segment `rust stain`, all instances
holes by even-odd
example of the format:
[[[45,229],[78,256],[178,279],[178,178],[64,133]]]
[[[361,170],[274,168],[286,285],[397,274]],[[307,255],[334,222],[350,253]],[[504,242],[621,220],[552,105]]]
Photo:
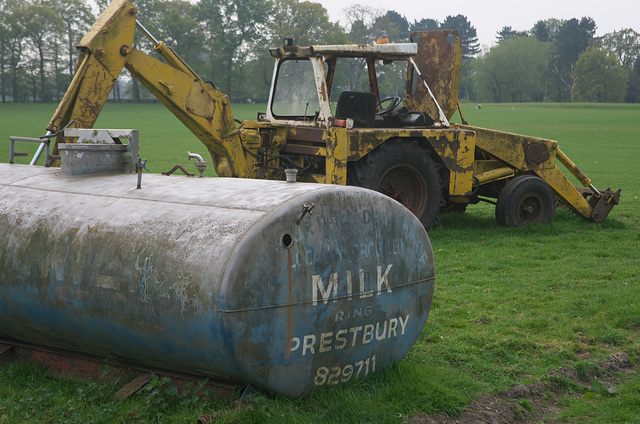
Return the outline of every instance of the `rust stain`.
[[[288,271],[288,284],[289,282],[288,291],[287,316],[287,324],[286,347],[286,352],[285,357],[289,359],[290,349],[291,330],[292,322],[292,266],[291,249],[287,249]]]
[[[546,145],[546,144],[535,141],[527,140],[522,143],[525,159],[529,166],[537,166],[546,161],[550,159],[550,154]]]

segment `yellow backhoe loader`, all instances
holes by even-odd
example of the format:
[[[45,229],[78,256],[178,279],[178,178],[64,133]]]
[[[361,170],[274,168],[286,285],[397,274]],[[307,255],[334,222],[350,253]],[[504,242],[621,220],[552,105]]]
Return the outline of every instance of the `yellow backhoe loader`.
[[[456,31],[413,32],[409,43],[390,43],[385,40],[370,44],[296,46],[289,38],[280,46],[268,50],[276,62],[266,113],[259,114],[256,120],[235,121],[228,96],[201,78],[169,47],[154,38],[136,19],[138,9],[128,0],[113,0],[78,45],[81,54],[77,70],[68,90],[47,128],[53,134],[72,122],[71,127],[91,128],[124,67],[204,143],[211,155],[218,176],[267,179],[284,179],[286,169],[296,169],[298,181],[334,184],[350,184],[377,190],[394,198],[411,210],[427,228],[437,223],[439,214],[446,209],[463,209],[482,200],[495,203],[497,223],[508,226],[552,222],[557,199],[584,218],[597,222],[603,221],[620,198],[620,191],[595,189],[589,178],[561,151],[555,141],[450,123],[450,119],[459,108],[458,95],[462,48]],[[334,81],[343,62],[349,59],[361,63],[369,76],[369,90],[363,91],[342,90]],[[406,72],[403,96],[381,97],[378,81],[381,69],[391,63],[401,63]],[[136,27],[147,36],[162,59],[156,59],[132,47]],[[55,161],[58,143],[75,142],[61,133],[52,142],[51,158]],[[584,187],[576,188],[558,167],[561,163]]]

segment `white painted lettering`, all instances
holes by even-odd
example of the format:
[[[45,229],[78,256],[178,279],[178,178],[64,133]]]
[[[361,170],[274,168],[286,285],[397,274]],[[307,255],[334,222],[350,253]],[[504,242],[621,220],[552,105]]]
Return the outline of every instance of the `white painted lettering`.
[[[336,332],[336,341],[341,343],[333,347],[336,349],[341,349],[345,347],[347,342],[347,339],[343,336],[348,333],[348,330],[340,330]]]
[[[369,254],[368,255],[367,244],[361,244],[360,247],[360,254],[361,258],[368,258]]]
[[[316,342],[316,338],[315,335],[305,335],[303,339],[303,347],[302,356],[306,355],[307,349],[309,349],[311,354],[315,354],[314,346]]]
[[[333,332],[328,332],[326,333],[322,333],[320,338],[319,351],[320,352],[327,352],[331,351],[331,347]]]
[[[296,351],[299,347],[300,343],[300,339],[298,337],[294,337],[290,339],[289,346],[289,352],[291,352]],[[293,347],[291,344],[293,342],[295,343]]]
[[[355,346],[356,345],[357,337],[358,332],[364,327],[360,326],[357,326],[359,327],[353,327],[349,329],[349,332],[353,333],[353,337],[351,346]]]
[[[309,334],[302,337],[294,337],[289,339],[287,357],[290,352],[301,351],[303,356],[308,354],[325,353],[334,350],[340,350],[349,346],[353,347],[371,343],[375,341],[379,342],[388,339],[400,337],[405,335],[410,315],[394,318],[386,320],[347,328],[340,329],[334,332],[324,332],[317,335],[313,334]]]
[[[420,241],[418,241],[416,245],[416,249],[418,252],[418,261],[420,264],[424,264],[428,262],[429,258],[427,252],[425,251],[424,244]]]
[[[383,340],[386,338],[387,324],[388,321],[386,320],[382,323],[384,324],[381,336],[379,330],[380,326],[380,322],[377,322],[376,325],[376,340],[381,341],[379,340]]]
[[[320,275],[312,275],[312,297],[314,307],[318,304],[318,291],[322,297],[322,301],[326,304],[331,296],[335,298],[337,295],[338,277],[338,273],[332,273],[330,277],[328,286],[325,290],[324,284]]]
[[[373,339],[374,327],[372,324],[368,324],[364,326],[364,327],[362,339],[362,344],[366,344],[370,343]]]
[[[335,322],[342,321],[346,319],[365,316],[371,316],[373,310],[373,306],[369,305],[364,308],[359,307],[359,308],[350,309],[346,311],[338,311],[335,316]]]
[[[398,320],[395,318],[393,318],[389,320],[389,329],[387,337],[390,338],[392,333],[393,333],[393,337],[396,337],[396,331],[398,323]]]
[[[320,274],[312,275],[311,288],[312,305],[317,306],[322,303],[326,305],[330,300],[335,303],[346,298],[347,301],[351,301],[356,296],[361,299],[372,298],[375,292],[379,295],[386,293],[392,293],[391,283],[389,277],[393,264],[385,265],[378,265],[376,271],[361,269],[358,271],[359,281],[359,295],[357,288],[354,294],[353,272],[349,271],[345,271],[345,279],[340,281],[338,273],[330,273],[327,285]],[[361,311],[354,311],[354,316],[361,316]],[[351,313],[348,315],[344,314],[343,318],[349,318]],[[372,286],[368,291],[367,286]]]
[[[401,239],[395,239],[397,240],[393,240],[392,246],[393,246],[392,252],[395,256],[396,255],[402,254],[403,248],[403,243]]]
[[[296,252],[292,266],[294,268],[297,266],[307,265],[308,266],[312,265],[315,261],[315,254],[312,250],[308,250],[304,252]]]
[[[360,299],[365,298],[372,297],[373,295],[373,291],[369,290],[370,291],[365,291],[365,273],[363,269],[359,270],[360,292]]]
[[[383,275],[382,271],[382,267],[380,266],[377,267],[377,294],[380,295],[382,290],[382,285],[384,284],[386,288],[387,294],[392,292],[388,279],[388,275],[393,265],[391,264],[387,266],[387,267]]]
[[[398,318],[401,326],[401,335],[404,335],[407,322],[408,322],[409,316],[408,314],[405,318],[404,322],[402,317],[400,317]]]

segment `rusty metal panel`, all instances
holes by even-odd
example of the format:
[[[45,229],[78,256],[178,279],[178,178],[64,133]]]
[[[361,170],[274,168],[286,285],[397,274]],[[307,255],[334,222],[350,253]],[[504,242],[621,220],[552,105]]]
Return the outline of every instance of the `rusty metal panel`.
[[[0,164],[0,337],[178,372],[243,382],[288,395],[299,395],[321,387],[334,386],[380,371],[386,365],[401,360],[420,334],[430,312],[435,278],[432,247],[420,221],[400,204],[374,191],[349,187],[242,179],[170,177],[144,174],[143,189],[135,190],[136,178],[130,175],[73,178],[56,169]]]
[[[452,196],[461,196],[470,195],[472,191],[474,165],[475,157],[475,134],[470,131],[456,129],[454,130],[444,131],[441,136],[428,138],[429,143],[438,155],[441,160],[450,173],[449,181],[448,194]]]
[[[418,52],[414,59],[427,83],[448,120],[450,120],[457,108],[462,52],[462,48],[457,31],[453,30],[437,31],[412,32],[409,39],[418,44]],[[410,63],[407,72],[404,103],[407,108],[420,111],[425,111],[434,119],[440,115],[426,88],[415,73]]]
[[[465,130],[461,132],[459,128],[447,129],[394,128],[392,129],[352,129],[347,132],[349,149],[348,156],[348,161],[355,161],[363,157],[381,144],[387,140],[398,138],[427,139],[436,139],[443,138],[449,141],[453,141],[457,137],[461,136],[467,139],[466,143],[471,143],[469,146],[473,145],[474,132]]]
[[[512,167],[520,171],[526,171],[547,169],[554,168],[557,148],[557,142],[552,140],[545,139],[466,125],[455,126],[476,132],[476,146],[480,149],[503,161]]]
[[[534,140],[527,140],[522,143],[522,147],[524,152],[525,160],[529,166],[534,167],[543,163],[550,159],[549,147],[547,143],[542,142]]]
[[[290,142],[303,141],[317,143],[325,143],[324,136],[326,131],[324,129],[305,127],[300,127],[292,126],[288,128],[288,132],[287,141]]]
[[[329,184],[347,185],[347,128],[334,128],[328,130],[325,136],[326,144],[326,178],[325,182]]]

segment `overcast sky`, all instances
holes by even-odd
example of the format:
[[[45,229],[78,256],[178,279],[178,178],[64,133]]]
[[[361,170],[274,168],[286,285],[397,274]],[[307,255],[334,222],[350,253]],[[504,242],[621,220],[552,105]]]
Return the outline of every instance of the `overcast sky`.
[[[441,22],[449,15],[463,14],[476,29],[480,44],[489,47],[494,44],[496,34],[504,26],[511,26],[513,29],[523,31],[531,29],[537,21],[552,18],[568,20],[572,18],[591,17],[597,25],[596,36],[601,36],[619,29],[631,28],[640,33],[640,0],[522,0],[516,1],[494,0],[455,0],[451,1],[403,0],[393,2],[376,0],[315,0],[323,5],[329,13],[331,21],[338,21],[345,24],[344,9],[353,4],[366,4],[374,8],[385,10],[393,10],[404,16],[410,23],[424,18],[431,18]]]

